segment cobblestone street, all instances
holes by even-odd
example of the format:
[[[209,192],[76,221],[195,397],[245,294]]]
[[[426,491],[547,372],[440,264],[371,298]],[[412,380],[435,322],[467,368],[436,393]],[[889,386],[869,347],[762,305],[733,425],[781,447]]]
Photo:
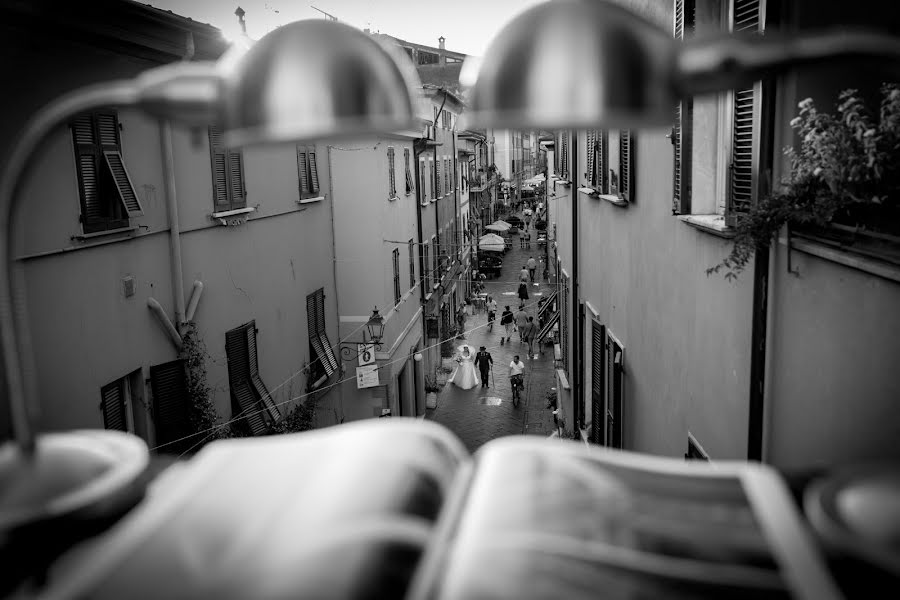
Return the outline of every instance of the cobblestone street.
[[[492,330],[487,325],[487,314],[485,310],[478,311],[466,321],[466,337],[457,341],[457,345],[468,344],[476,351],[483,344],[493,357],[493,371],[489,378],[489,386],[463,390],[452,384],[446,384],[438,395],[436,409],[427,409],[426,418],[445,425],[459,437],[469,450],[473,451],[491,439],[508,435],[527,434],[549,436],[555,431],[551,411],[547,409],[546,395],[555,384],[552,346],[541,346],[538,359],[527,358],[527,344],[519,340],[518,333],[513,333],[512,343],[501,345],[500,315],[507,304],[514,313],[519,303],[517,292],[520,271],[531,255],[539,261],[545,249],[536,245],[537,232],[531,228],[531,248],[520,248],[520,234],[511,236],[513,247],[504,256],[501,274],[486,281],[485,291],[498,302],[498,310]],[[513,405],[507,367],[517,353],[526,365],[524,399],[517,408]],[[529,298],[526,302],[526,312],[537,320],[538,300],[552,293],[553,287],[550,282],[542,280],[543,263],[539,262],[536,274],[536,284],[529,284]]]

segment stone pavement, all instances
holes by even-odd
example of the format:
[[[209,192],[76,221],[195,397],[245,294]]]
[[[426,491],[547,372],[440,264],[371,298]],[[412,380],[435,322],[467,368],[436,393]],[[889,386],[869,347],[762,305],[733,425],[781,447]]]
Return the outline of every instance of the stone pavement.
[[[471,452],[491,439],[507,435],[529,434],[547,436],[555,432],[552,415],[546,407],[546,394],[555,384],[552,347],[544,346],[542,355],[537,359],[527,359],[527,344],[519,341],[518,333],[514,333],[511,344],[500,345],[502,327],[498,324],[504,307],[508,304],[514,313],[520,301],[517,295],[519,272],[531,255],[538,261],[545,251],[536,244],[537,231],[531,228],[531,248],[521,249],[519,238],[522,234],[512,236],[513,248],[504,255],[501,276],[486,280],[486,292],[494,297],[498,304],[498,310],[492,330],[487,327],[487,311],[479,312],[467,319],[465,339],[457,339],[457,345],[468,344],[476,351],[483,344],[491,354],[494,362],[488,388],[478,387],[465,391],[452,384],[446,384],[438,395],[436,409],[427,409],[426,418],[445,425],[456,434]],[[524,399],[517,407],[513,406],[507,368],[516,353],[526,365]],[[529,298],[526,302],[526,312],[537,320],[537,303],[541,297],[550,295],[554,288],[550,283],[541,280],[542,266],[540,262],[536,274],[537,285],[529,284]]]

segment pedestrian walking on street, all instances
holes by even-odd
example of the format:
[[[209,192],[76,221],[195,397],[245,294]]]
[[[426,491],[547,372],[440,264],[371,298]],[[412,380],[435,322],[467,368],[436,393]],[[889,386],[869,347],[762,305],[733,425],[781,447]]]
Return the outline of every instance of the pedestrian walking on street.
[[[529,280],[529,273],[527,265],[523,265],[523,266],[520,272],[519,279],[522,282],[528,282]]]
[[[528,346],[528,358],[537,358],[534,352],[534,343],[538,330],[537,326],[534,322],[534,317],[529,316],[528,321],[524,328],[522,335]]]
[[[527,283],[521,282],[518,289],[518,296],[522,302],[520,303],[524,305],[524,301],[529,299]]]
[[[530,280],[533,283],[535,280],[535,274],[537,266],[537,262],[535,260],[533,256],[530,256],[527,262],[527,266],[529,274]]]
[[[487,309],[489,331],[493,332],[492,329],[495,318],[497,307],[497,302],[491,297],[493,296],[488,296],[486,305]]]
[[[508,304],[501,315],[500,325],[505,328],[505,337],[501,337],[501,345],[504,345],[504,338],[507,342],[511,342],[511,335],[515,326],[514,316]]]
[[[528,322],[528,316],[523,307],[520,307],[518,311],[515,314],[515,321],[516,327],[519,333],[520,341],[524,341],[524,329]]]
[[[531,248],[531,233],[526,230],[524,237],[525,246],[528,248]]]
[[[480,370],[482,387],[489,387],[488,382],[488,372],[492,365],[493,361],[491,354],[487,352],[485,346],[481,346],[479,351],[476,355],[475,360],[475,364]]]

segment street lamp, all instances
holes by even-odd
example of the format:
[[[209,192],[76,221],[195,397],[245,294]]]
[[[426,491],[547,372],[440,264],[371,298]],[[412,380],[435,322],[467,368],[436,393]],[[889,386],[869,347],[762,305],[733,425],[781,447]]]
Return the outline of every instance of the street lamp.
[[[363,342],[342,342],[340,350],[341,356],[343,360],[348,361],[352,360],[369,351],[368,346],[373,344],[375,352],[382,350],[381,340],[383,336],[384,328],[384,319],[379,313],[377,307],[375,307],[372,314],[366,324],[366,329],[368,333],[368,339],[364,333]]]
[[[114,105],[137,108],[155,117],[198,127],[221,122],[227,146],[328,138],[413,128],[416,92],[422,89],[413,65],[400,49],[383,43],[355,28],[331,21],[305,20],[278,28],[248,49],[237,44],[216,63],[178,63],[152,69],[131,80],[121,80],[90,86],[64,95],[37,113],[26,126],[7,163],[0,184],[0,230],[7,238],[0,243],[0,335],[15,444],[0,445],[0,480],[5,481],[6,498],[25,497],[35,499],[26,507],[0,505],[0,526],[4,528],[69,514],[106,499],[114,492],[133,487],[150,458],[147,447],[138,437],[111,431],[34,434],[31,411],[38,405],[37,383],[27,322],[22,265],[14,260],[18,248],[15,225],[23,208],[22,188],[26,175],[37,161],[37,150],[54,130],[82,112]],[[380,341],[384,324],[376,309],[370,322],[370,336]]]

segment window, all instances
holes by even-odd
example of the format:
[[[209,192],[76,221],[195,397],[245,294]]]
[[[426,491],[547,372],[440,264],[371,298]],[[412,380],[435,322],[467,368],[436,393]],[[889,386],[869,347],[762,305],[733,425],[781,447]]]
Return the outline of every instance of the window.
[[[415,243],[413,239],[410,239],[408,243],[409,263],[409,274],[410,288],[414,288],[416,284],[415,273]]]
[[[424,274],[425,292],[427,296],[431,291],[431,269],[429,253],[430,252],[428,244],[423,244],[423,260]]]
[[[331,345],[327,335],[324,300],[324,287],[306,296],[307,314],[307,322],[310,356],[310,372],[308,380],[313,386],[338,371],[338,364]]]
[[[433,199],[439,198],[441,194],[440,191],[439,180],[436,186],[436,174],[435,163],[434,159],[429,159],[429,170],[431,179],[430,184],[431,182],[431,195]]]
[[[388,164],[389,198],[393,198],[397,197],[395,171],[395,153],[393,147],[388,147]]]
[[[121,228],[129,226],[129,218],[144,214],[141,205],[126,169],[121,149],[120,128],[116,113],[112,111],[99,111],[78,116],[70,125],[72,131],[80,196],[82,229],[85,234]]]
[[[559,139],[557,145],[558,150],[557,155],[557,171],[562,180],[568,180],[569,176],[568,165],[568,153],[569,131],[564,131],[559,133]]]
[[[432,239],[433,269],[433,286],[435,287],[441,282],[440,263],[440,242],[438,237]]]
[[[562,290],[560,323],[561,333],[561,348],[563,360],[563,366],[566,373],[570,373],[569,368],[569,347],[568,343],[569,325],[569,276],[563,275],[561,279]]]
[[[420,163],[420,184],[421,198],[422,202],[426,202],[428,199],[428,191],[426,187],[426,164],[423,159]]]
[[[109,430],[128,431],[129,390],[128,377],[126,376],[109,383],[101,388],[101,403],[100,407],[102,412],[104,428]]]
[[[619,135],[619,165],[618,196],[623,200],[630,202],[634,202],[635,197],[634,190],[634,132],[627,130],[620,130]]]
[[[440,199],[443,195],[443,189],[441,173],[443,166],[443,159],[438,159],[438,162],[436,164],[436,177],[435,198]]]
[[[757,184],[756,176],[759,170],[758,154],[762,85],[760,81],[749,87],[733,91],[732,99],[731,122],[732,129],[725,220],[726,225],[733,226],[756,200]],[[731,31],[762,33],[763,27],[762,11],[764,4],[763,0],[732,0],[731,13]]]
[[[298,174],[300,197],[302,199],[319,196],[320,188],[317,167],[317,160],[315,146],[297,146],[297,153]]]
[[[418,65],[433,64],[437,64],[439,61],[439,55],[434,53],[419,50],[418,55]]]
[[[209,126],[209,139],[212,165],[214,208],[216,212],[234,210],[246,207],[246,195],[242,157],[241,152],[228,149],[224,145],[224,139],[221,129],[215,126]]]
[[[605,445],[609,447],[623,449],[623,400],[624,350],[622,345],[608,329],[607,331],[606,352],[607,364],[605,376],[607,392],[606,399]]]
[[[606,338],[605,327],[596,320],[591,320],[591,367],[592,371],[591,386],[592,415],[591,420],[591,442],[605,446],[605,433],[604,420],[605,406],[604,402],[605,378],[605,369],[604,354]]]
[[[410,163],[410,151],[407,147],[404,150],[405,178],[405,182],[406,186],[405,191],[406,195],[411,194],[414,188],[413,179],[411,174]]]
[[[687,98],[677,105],[675,111],[675,123],[672,131],[671,140],[674,149],[673,170],[673,200],[672,211],[674,215],[691,213],[691,176],[693,99]],[[674,37],[680,41],[689,37],[694,33],[696,9],[695,0],[674,0]]]
[[[150,378],[153,402],[153,411],[156,435],[156,446],[166,444],[162,449],[166,452],[180,454],[193,448],[202,438],[193,438],[185,439],[193,433],[189,418],[190,401],[188,391],[184,360],[177,360],[150,367]]]
[[[394,290],[394,297],[395,305],[399,304],[401,299],[400,270],[399,248],[395,248],[392,253],[393,276]]]
[[[226,348],[229,382],[234,410],[244,421],[254,436],[267,432],[268,424],[280,421],[282,415],[261,379],[258,367],[257,344],[257,331],[254,320],[241,326],[226,332]]]
[[[607,194],[607,185],[606,166],[608,161],[607,156],[608,151],[607,146],[608,143],[606,131],[602,130],[593,130],[586,133],[586,156],[587,170],[585,174],[585,182],[586,186],[590,187],[600,194]]]

